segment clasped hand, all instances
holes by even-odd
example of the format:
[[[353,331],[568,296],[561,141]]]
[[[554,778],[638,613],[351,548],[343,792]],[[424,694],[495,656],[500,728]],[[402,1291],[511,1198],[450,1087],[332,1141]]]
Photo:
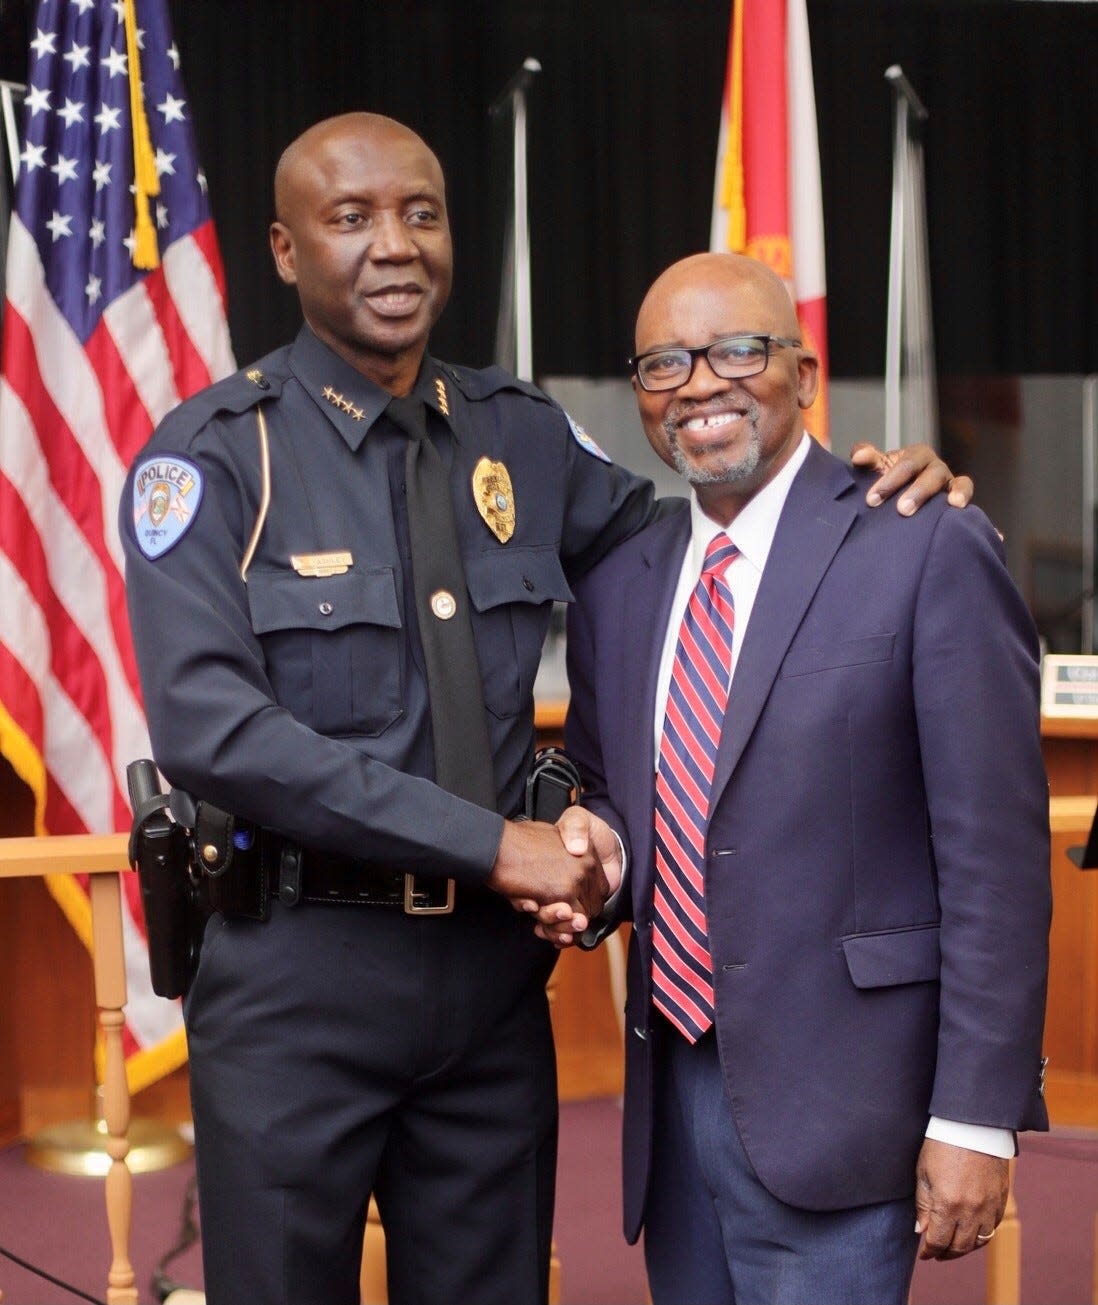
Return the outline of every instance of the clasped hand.
[[[599,817],[583,808],[569,807],[554,825],[534,821],[506,822],[496,862],[486,884],[508,898],[516,909],[537,916],[536,934],[560,947],[568,946],[599,914],[607,898],[617,889],[622,876],[621,846],[611,827]]]

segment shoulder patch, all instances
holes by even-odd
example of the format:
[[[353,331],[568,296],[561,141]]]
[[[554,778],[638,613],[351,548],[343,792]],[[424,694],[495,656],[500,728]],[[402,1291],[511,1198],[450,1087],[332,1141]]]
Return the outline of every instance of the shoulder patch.
[[[202,499],[204,486],[201,470],[191,462],[175,455],[166,453],[144,459],[135,470],[133,480],[133,507],[135,536],[139,547],[147,558],[156,559],[165,553],[179,541],[193,523]]]
[[[585,430],[582,426],[577,423],[566,411],[565,416],[574,439],[584,451],[599,458],[605,462],[611,463],[611,459],[598,445]]]

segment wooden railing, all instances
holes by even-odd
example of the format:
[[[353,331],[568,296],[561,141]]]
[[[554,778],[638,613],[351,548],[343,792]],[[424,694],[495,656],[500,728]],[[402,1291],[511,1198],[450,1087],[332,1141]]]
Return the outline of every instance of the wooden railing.
[[[95,998],[104,1039],[105,1064],[103,1090],[104,1121],[107,1134],[105,1148],[112,1161],[105,1179],[105,1198],[112,1257],[107,1277],[107,1305],[136,1305],[138,1297],[129,1251],[132,1210],[132,1177],[125,1160],[129,1149],[130,1097],[126,1077],[122,1036],[127,995],[121,907],[121,874],[130,872],[125,834],[0,838],[0,878],[45,876],[54,873],[77,873],[90,875]]]

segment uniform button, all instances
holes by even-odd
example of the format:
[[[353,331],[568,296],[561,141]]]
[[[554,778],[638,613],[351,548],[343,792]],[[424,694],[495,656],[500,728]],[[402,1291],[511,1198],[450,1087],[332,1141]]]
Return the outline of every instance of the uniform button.
[[[318,609],[321,615],[327,616],[332,614],[333,610],[333,606],[330,602],[324,601],[319,604]]]
[[[528,591],[533,591],[535,587],[534,582],[528,577],[523,577],[522,581],[524,588]]]

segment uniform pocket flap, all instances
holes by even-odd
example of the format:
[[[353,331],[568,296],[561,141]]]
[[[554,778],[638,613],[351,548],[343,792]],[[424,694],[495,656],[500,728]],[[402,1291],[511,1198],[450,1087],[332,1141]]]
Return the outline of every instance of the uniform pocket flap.
[[[401,625],[392,568],[375,568],[366,570],[354,569],[342,574],[325,577],[303,577],[292,571],[253,571],[249,573],[247,586],[253,630],[258,634],[295,629],[332,630],[355,624],[366,624],[395,628]]]
[[[940,968],[940,925],[932,924],[912,928],[853,935],[842,938],[841,942],[851,979],[856,987],[862,989],[938,980]]]
[[[516,549],[503,548],[465,560],[466,579],[473,605],[480,612],[511,603],[541,604],[551,600],[569,602],[573,599],[555,547]]]
[[[894,654],[895,634],[881,634],[852,640],[838,641],[826,646],[794,649],[784,661],[781,674],[786,677],[808,674],[815,672],[890,660]]]

